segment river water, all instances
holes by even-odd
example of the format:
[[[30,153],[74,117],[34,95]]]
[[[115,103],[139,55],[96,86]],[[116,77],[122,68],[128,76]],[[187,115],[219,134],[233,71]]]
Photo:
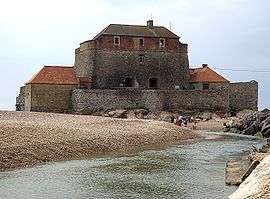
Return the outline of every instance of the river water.
[[[56,199],[65,198],[69,199],[80,198],[111,198],[115,199],[128,198],[158,198],[211,199],[226,198],[237,189],[233,186],[226,186],[224,178],[225,164],[227,160],[231,157],[237,156],[247,150],[252,145],[259,146],[263,144],[263,140],[259,140],[249,137],[243,137],[213,133],[206,133],[206,139],[194,141],[187,141],[166,149],[154,150],[149,150],[129,155],[93,158],[85,160],[80,160],[52,163],[35,167],[13,171],[0,173],[0,198],[7,199],[37,199],[41,198]]]

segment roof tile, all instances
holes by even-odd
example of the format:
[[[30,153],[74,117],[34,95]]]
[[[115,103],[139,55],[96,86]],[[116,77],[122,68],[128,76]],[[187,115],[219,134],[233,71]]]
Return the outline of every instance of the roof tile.
[[[44,66],[40,71],[29,80],[26,84],[51,84],[70,85],[77,85],[78,83],[78,81],[76,77],[75,72],[73,67],[59,66]]]
[[[205,67],[192,69],[189,69],[190,77],[190,82],[195,83],[229,83],[229,80],[226,79],[208,67],[206,65]]]

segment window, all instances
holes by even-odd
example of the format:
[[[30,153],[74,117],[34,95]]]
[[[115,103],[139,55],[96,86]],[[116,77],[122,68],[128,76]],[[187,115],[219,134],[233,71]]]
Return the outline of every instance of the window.
[[[144,45],[144,38],[140,38],[139,41],[140,48],[141,47],[145,46]]]
[[[102,37],[101,38],[100,36],[99,41],[101,44],[103,40],[102,41]]]
[[[165,47],[165,39],[161,38],[159,41],[159,47]]]
[[[144,55],[139,55],[139,63],[142,64],[144,63]]]
[[[209,84],[203,84],[203,90],[205,90],[209,89]]]
[[[158,78],[150,78],[149,81],[149,88],[154,88],[155,89],[159,87],[158,84]]]
[[[134,78],[132,78],[128,77],[130,78],[125,78],[125,87],[135,87],[135,82]]]
[[[119,36],[115,36],[114,39],[114,45],[115,45],[119,46],[120,44],[120,37]]]

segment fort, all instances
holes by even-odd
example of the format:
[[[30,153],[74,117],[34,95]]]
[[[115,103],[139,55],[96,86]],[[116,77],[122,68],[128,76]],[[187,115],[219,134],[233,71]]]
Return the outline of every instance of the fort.
[[[145,26],[133,25],[111,24],[98,34],[91,40],[83,42],[75,51],[75,62],[73,67],[61,66],[45,66],[22,87],[16,101],[16,110],[21,111],[54,112],[67,113],[90,114],[99,111],[118,109],[132,109],[143,108],[154,112],[165,110],[188,110],[233,112],[245,109],[258,110],[258,85],[256,81],[232,83],[213,70],[206,64],[196,68],[190,68],[188,56],[188,45],[181,42],[180,37],[164,27],[154,25],[153,20],[149,20]]]

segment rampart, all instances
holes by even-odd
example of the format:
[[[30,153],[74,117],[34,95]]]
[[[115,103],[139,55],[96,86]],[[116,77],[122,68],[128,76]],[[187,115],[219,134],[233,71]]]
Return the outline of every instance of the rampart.
[[[257,110],[258,110],[258,82],[254,81],[247,82],[231,83],[229,88],[230,94],[229,102],[231,111],[238,111],[246,109]]]
[[[75,86],[61,85],[63,86],[45,85],[28,85],[22,88],[16,102],[17,110],[51,112],[72,112],[80,114],[90,114],[99,111],[103,111],[117,109],[133,109],[144,108],[154,112],[165,110],[167,111],[174,110],[208,111],[214,112],[218,111],[227,112],[234,112],[246,109],[258,110],[258,84],[255,80],[250,82],[233,83],[225,86],[220,86],[205,90],[143,90],[132,88],[106,89],[80,89]]]
[[[229,93],[227,89],[222,87],[217,88],[209,90],[138,90],[134,89],[108,90],[99,90],[77,89],[73,90],[72,99],[73,108],[74,112],[81,114],[89,114],[97,111],[113,109],[124,109],[143,108],[148,109],[152,111],[173,110],[183,110],[216,111],[222,111],[227,112],[229,107]]]

